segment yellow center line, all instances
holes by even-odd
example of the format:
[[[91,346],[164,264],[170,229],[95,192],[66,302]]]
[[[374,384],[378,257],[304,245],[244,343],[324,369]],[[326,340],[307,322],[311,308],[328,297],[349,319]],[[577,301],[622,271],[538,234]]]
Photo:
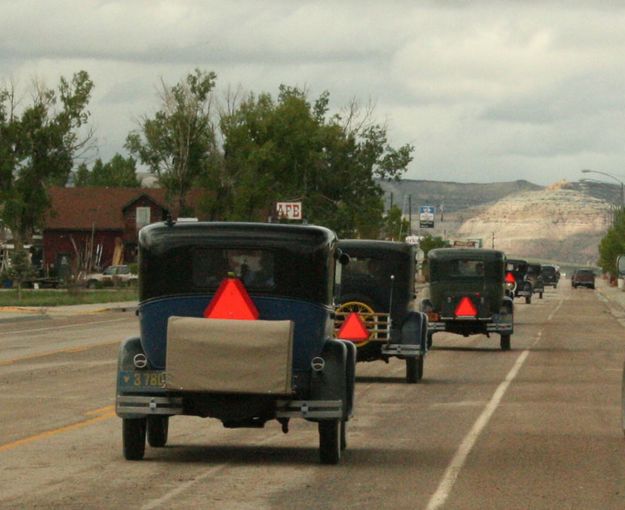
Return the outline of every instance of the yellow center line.
[[[76,353],[99,347],[111,345],[120,343],[119,339],[114,341],[104,342],[103,343],[91,344],[83,346],[69,347],[68,348],[51,351],[47,351],[5,360],[0,360],[0,366],[4,366],[13,364],[22,361],[30,360],[42,357],[46,357],[62,353]]]
[[[27,437],[11,442],[0,445],[0,452],[9,450],[67,432],[71,432],[109,419],[115,416],[114,406],[113,405],[86,412],[85,414],[89,416],[98,415],[91,418],[65,426],[59,428],[46,431]]]

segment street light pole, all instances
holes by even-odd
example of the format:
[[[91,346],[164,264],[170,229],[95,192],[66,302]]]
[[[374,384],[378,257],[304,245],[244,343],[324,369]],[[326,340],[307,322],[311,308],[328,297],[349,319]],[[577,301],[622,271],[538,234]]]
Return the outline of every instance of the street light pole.
[[[620,187],[620,208],[623,209],[625,208],[625,192],[624,188],[625,184],[622,180],[611,174],[606,172],[593,170],[589,169],[582,169],[581,172],[584,173],[593,173],[603,175],[609,177],[619,183]]]

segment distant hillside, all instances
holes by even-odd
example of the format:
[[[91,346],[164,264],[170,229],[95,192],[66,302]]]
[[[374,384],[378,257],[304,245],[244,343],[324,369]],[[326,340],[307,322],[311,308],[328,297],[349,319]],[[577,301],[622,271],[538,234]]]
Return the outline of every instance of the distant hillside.
[[[509,255],[534,259],[545,259],[567,261],[573,264],[594,264],[598,257],[598,244],[610,225],[614,208],[620,204],[620,186],[600,182],[584,181],[571,183],[564,181],[544,187],[524,181],[479,184],[409,180],[382,184],[387,196],[387,207],[392,193],[394,203],[403,207],[404,214],[408,214],[407,197],[412,196],[412,216],[413,234],[430,234],[452,240],[481,239],[485,247],[494,247],[503,250]],[[439,208],[444,203],[444,216],[437,210],[434,229],[418,229],[418,206],[423,205],[432,205]]]
[[[497,201],[511,194],[526,191],[540,190],[542,187],[524,180],[509,182],[483,183],[462,183],[438,181],[404,179],[400,181],[379,181],[386,194],[386,204],[388,208],[392,196],[393,203],[408,212],[408,196],[411,196],[413,213],[417,211],[419,206],[431,205],[439,208],[443,203],[445,212],[452,212]]]

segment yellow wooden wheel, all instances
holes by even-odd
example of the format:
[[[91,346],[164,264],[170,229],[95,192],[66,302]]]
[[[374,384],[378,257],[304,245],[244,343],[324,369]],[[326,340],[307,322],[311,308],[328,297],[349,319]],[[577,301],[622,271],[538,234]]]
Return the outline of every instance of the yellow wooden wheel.
[[[349,314],[354,312],[358,313],[368,329],[375,323],[376,319],[374,310],[366,303],[358,301],[350,301],[343,303],[336,309],[336,313],[344,320]],[[365,340],[360,342],[353,342],[357,347],[361,347],[369,343],[369,340]]]

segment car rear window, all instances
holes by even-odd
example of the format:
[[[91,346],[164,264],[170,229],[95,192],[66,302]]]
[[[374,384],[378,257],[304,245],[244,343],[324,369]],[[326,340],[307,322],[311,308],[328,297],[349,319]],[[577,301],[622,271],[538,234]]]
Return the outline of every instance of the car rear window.
[[[193,253],[193,282],[196,287],[215,287],[228,275],[239,277],[246,287],[256,289],[270,289],[275,286],[274,275],[274,256],[272,252],[252,249],[196,249]]]

